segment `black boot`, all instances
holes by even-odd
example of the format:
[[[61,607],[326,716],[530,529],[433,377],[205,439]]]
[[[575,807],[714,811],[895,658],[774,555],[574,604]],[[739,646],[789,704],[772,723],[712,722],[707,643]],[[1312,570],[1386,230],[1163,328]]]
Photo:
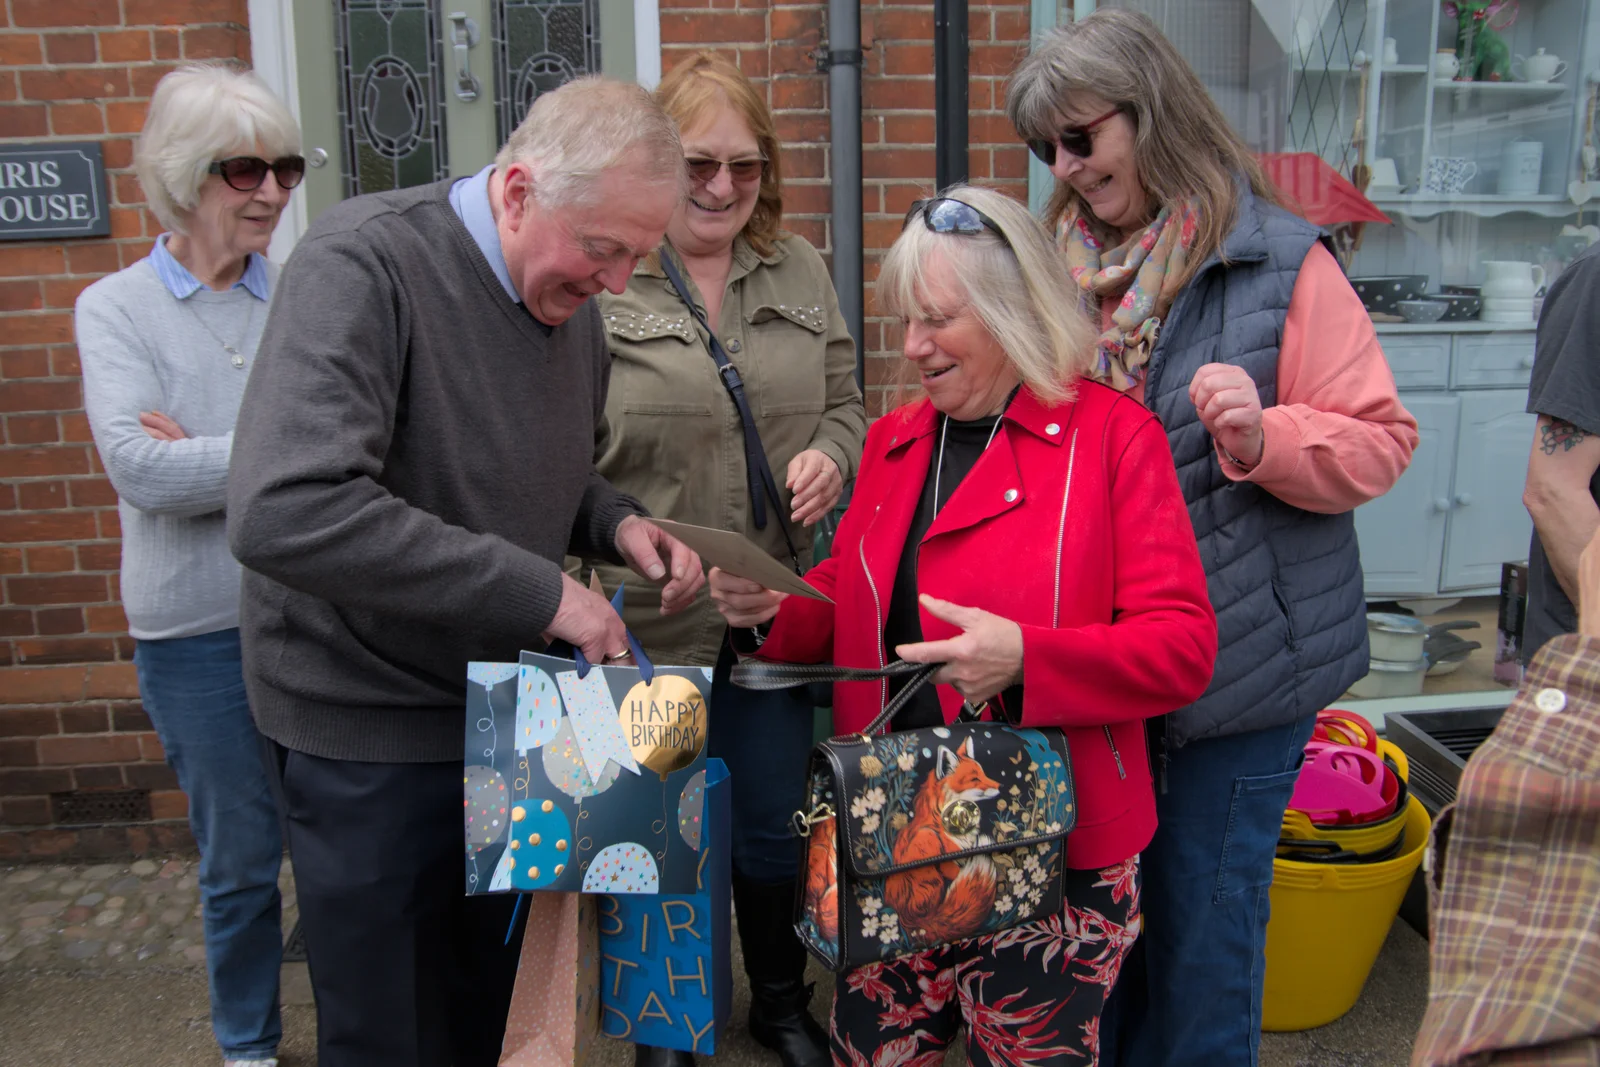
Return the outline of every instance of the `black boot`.
[[[793,930],[796,885],[791,881],[770,886],[733,875],[734,906],[752,998],[749,1025],[751,1036],[760,1044],[776,1052],[784,1067],[829,1067],[831,1060],[827,1035],[807,1011],[813,988],[804,982],[806,952]]]
[[[695,1067],[696,1061],[690,1052],[644,1045],[636,1045],[635,1067]]]

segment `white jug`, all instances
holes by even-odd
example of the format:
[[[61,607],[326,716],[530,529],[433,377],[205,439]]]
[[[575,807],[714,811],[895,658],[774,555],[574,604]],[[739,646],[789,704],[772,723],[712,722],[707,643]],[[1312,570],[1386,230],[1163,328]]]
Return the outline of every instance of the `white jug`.
[[[1541,265],[1524,261],[1487,261],[1483,264],[1485,271],[1485,282],[1482,288],[1482,296],[1486,299],[1530,299],[1545,285],[1545,271]]]
[[[1566,64],[1557,57],[1546,53],[1545,49],[1539,47],[1533,55],[1526,57],[1516,56],[1512,66],[1513,75],[1531,83],[1549,82],[1565,72]]]

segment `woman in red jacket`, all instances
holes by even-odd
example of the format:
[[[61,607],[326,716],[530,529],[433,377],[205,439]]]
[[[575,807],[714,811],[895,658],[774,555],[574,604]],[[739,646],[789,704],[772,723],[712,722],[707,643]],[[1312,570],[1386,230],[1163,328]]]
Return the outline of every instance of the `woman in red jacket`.
[[[879,307],[904,323],[904,354],[926,396],[885,416],[870,429],[855,492],[827,560],[806,575],[833,603],[789,597],[713,569],[711,594],[731,626],[767,659],[879,668],[893,658],[946,664],[894,721],[895,729],[948,724],[966,702],[1021,725],[1064,727],[1069,741],[1080,813],[1067,842],[1067,904],[1061,916],[850,972],[839,984],[832,1010],[835,1063],[878,1063],[880,1051],[897,1063],[917,1063],[948,1045],[965,1022],[971,1062],[1095,1062],[1103,1001],[1138,930],[1138,853],[1153,836],[1155,810],[1142,721],[1193,701],[1210,680],[1217,633],[1192,530],[1160,423],[1141,404],[1083,377],[1093,353],[1093,329],[1059,298],[1067,273],[1044,231],[1016,201],[988,189],[958,187],[913,207],[876,283]],[[884,707],[891,685],[860,681],[836,686],[835,727],[841,733],[862,729]]]

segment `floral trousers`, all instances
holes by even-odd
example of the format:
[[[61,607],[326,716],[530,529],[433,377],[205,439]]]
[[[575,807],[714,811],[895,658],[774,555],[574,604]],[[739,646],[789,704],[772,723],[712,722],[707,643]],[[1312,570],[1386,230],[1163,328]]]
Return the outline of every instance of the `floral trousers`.
[[[1100,871],[1066,871],[1064,911],[1054,917],[887,962],[866,965],[840,976],[831,1012],[831,1047],[835,1067],[938,1067],[964,1024],[968,1062],[975,1067],[1074,1065],[1093,1067],[1099,1062],[1099,1018],[1128,950],[1140,933],[1139,856]]]

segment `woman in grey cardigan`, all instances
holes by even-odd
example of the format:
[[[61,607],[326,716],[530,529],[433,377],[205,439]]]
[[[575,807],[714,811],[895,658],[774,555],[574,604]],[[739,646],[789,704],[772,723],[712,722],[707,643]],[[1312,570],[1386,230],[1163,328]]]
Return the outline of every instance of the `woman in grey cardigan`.
[[[77,300],[76,323],[87,414],[106,471],[119,496],[123,543],[121,585],[144,705],[189,802],[189,821],[201,852],[200,877],[213,1030],[228,1065],[273,1065],[281,1031],[277,997],[281,942],[278,876],[282,850],[278,820],[242,680],[238,623],[240,573],[225,541],[223,508],[233,429],[246,379],[264,325],[276,270],[263,255],[291,190],[305,174],[296,124],[285,108],[254,74],[194,64],[169,73],[156,87],[134,161],[148,203],[166,229],[148,257],[89,286]]]

